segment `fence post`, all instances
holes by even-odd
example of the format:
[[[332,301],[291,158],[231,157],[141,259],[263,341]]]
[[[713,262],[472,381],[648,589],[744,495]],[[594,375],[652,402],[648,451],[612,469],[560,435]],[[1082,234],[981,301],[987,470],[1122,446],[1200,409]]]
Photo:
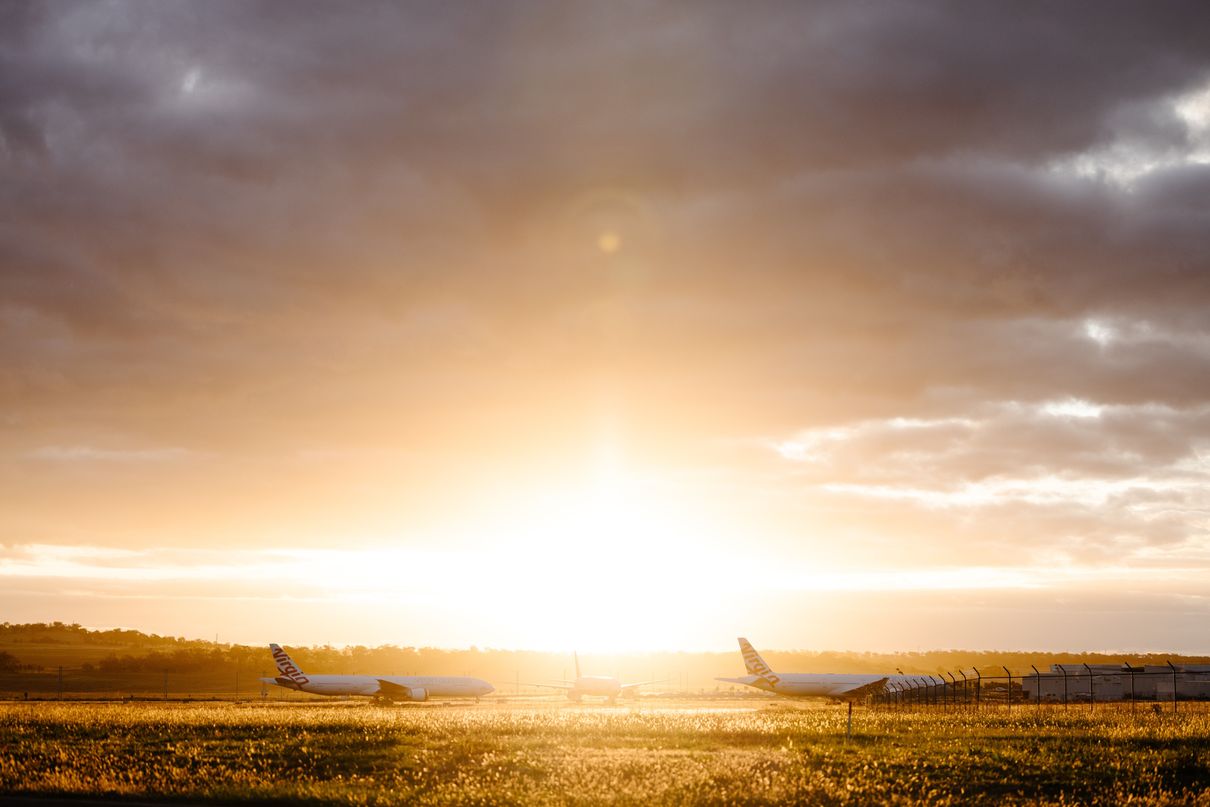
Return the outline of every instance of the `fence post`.
[[[1136,708],[1135,685],[1134,669],[1128,661],[1124,662],[1124,666],[1129,674],[1130,680],[1130,687],[1131,709],[1132,714],[1134,713]]]
[[[1066,710],[1068,703],[1068,683],[1067,672],[1064,665],[1058,664],[1063,676],[1063,704]]]
[[[969,699],[968,682],[967,677],[960,667],[959,672],[963,679],[963,702],[964,706],[969,706]]]
[[[957,698],[957,693],[956,680],[951,672],[944,675],[948,675],[951,681],[951,704],[956,708],[958,703]]]
[[[976,711],[978,711],[981,704],[981,674],[977,667],[973,668],[973,670],[977,678],[976,689]]]
[[[1036,678],[1035,684],[1036,692],[1036,706],[1040,708],[1041,684],[1041,674],[1036,667],[1037,666],[1031,664],[1030,666],[1034,670]]]
[[[1092,671],[1087,663],[1082,663],[1089,677],[1090,712],[1095,710],[1095,695]]]
[[[1172,672],[1173,694],[1173,713],[1177,713],[1177,669],[1168,659],[1166,663],[1170,668]]]
[[[1008,678],[1007,693],[1007,702],[1008,710],[1011,711],[1012,701],[1012,677],[1011,673],[1006,666],[1002,667],[1005,671]]]

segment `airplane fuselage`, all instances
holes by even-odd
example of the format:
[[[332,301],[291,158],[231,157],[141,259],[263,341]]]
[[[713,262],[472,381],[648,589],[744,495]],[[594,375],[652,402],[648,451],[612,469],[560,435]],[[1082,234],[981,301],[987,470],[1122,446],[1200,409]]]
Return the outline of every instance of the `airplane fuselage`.
[[[485,696],[495,689],[485,681],[475,678],[440,676],[379,676],[353,675],[313,675],[306,675],[306,683],[299,683],[283,676],[263,681],[310,694],[332,696],[379,696],[390,697],[394,693],[384,692],[382,682],[414,692],[424,692],[426,697],[475,698]]]
[[[568,697],[575,699],[582,696],[594,696],[612,698],[616,698],[622,693],[623,687],[618,679],[605,676],[583,676],[576,679],[572,688],[568,690]]]
[[[772,684],[756,674],[737,678],[720,679],[728,682],[746,685],[776,694],[791,697],[840,697],[848,691],[886,679],[889,683],[893,681],[911,681],[908,676],[883,676],[871,674],[807,674],[777,673],[778,681]]]

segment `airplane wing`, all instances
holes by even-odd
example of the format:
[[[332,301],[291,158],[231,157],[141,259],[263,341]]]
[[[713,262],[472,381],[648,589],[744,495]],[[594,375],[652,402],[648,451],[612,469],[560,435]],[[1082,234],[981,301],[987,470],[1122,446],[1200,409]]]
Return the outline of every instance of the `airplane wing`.
[[[519,686],[528,686],[553,688],[563,690],[570,690],[575,689],[575,685],[570,683],[543,683],[521,682]]]
[[[389,698],[397,698],[410,699],[412,696],[412,690],[408,687],[382,679],[377,679],[380,693]]]
[[[889,678],[888,676],[875,681],[844,690],[833,692],[830,696],[847,700],[853,700],[863,698],[869,695],[878,694],[884,691]]]
[[[642,686],[644,685],[660,683],[666,683],[668,679],[662,679],[660,680],[653,680],[631,683],[622,684],[621,687],[623,690]]]
[[[275,678],[271,678],[263,677],[259,679],[263,684],[274,684],[289,689],[300,689],[299,684],[291,679],[284,676],[280,676]]]
[[[716,677],[714,680],[722,682],[744,685],[758,688],[769,689],[769,683],[759,676],[750,675],[740,678],[736,678]]]

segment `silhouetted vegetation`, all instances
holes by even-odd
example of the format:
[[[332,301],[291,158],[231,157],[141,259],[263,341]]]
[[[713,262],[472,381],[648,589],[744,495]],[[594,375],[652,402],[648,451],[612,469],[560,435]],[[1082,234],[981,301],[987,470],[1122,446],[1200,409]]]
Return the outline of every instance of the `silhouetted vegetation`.
[[[0,650],[15,659],[0,666],[0,696],[58,697],[60,693],[90,693],[105,697],[161,697],[167,692],[181,696],[248,697],[259,690],[259,677],[276,674],[267,647],[219,644],[211,641],[144,634],[134,630],[89,630],[76,624],[0,624]],[[526,685],[565,679],[575,673],[570,653],[503,650],[440,650],[433,647],[363,646],[338,647],[288,647],[296,663],[310,673],[401,675],[473,675],[490,681],[501,694],[524,691]],[[1002,664],[1020,675],[1034,664],[1045,670],[1052,664],[1122,664],[1123,656],[1104,653],[1033,653],[953,650],[909,653],[877,653],[782,651],[761,650],[774,669],[802,673],[892,673],[899,668],[912,676],[978,668],[986,675],[1003,675]],[[643,691],[708,693],[746,688],[714,680],[745,674],[739,651],[711,653],[640,653],[612,656],[580,654],[583,673],[616,675],[627,681],[658,681]],[[1132,663],[1210,663],[1209,657],[1130,655]]]
[[[17,672],[20,668],[20,663],[17,657],[6,651],[0,651],[0,673],[8,673]]]
[[[161,636],[123,629],[92,631],[75,624],[56,623],[20,625],[0,624],[0,649],[15,657],[21,670],[51,672],[60,667],[97,674],[102,683],[90,688],[82,678],[71,682],[87,689],[122,689],[121,676],[189,675],[196,679],[189,691],[230,692],[236,675],[248,683],[258,676],[272,674],[274,667],[266,647],[215,643],[210,641]],[[573,675],[571,654],[473,648],[452,650],[385,645],[377,647],[289,647],[292,657],[305,671],[317,673],[415,675],[434,674],[473,675],[489,680],[505,693],[516,684],[544,682]],[[760,650],[775,670],[799,672],[838,672],[932,674],[977,668],[985,674],[1002,674],[1002,664],[1017,672],[1028,671],[1031,664],[1044,669],[1053,664],[1119,664],[1127,657],[1133,664],[1194,663],[1210,663],[1210,657],[1153,654],[1058,653],[945,650],[909,653],[876,653]],[[656,653],[617,655],[580,654],[584,673],[615,674],[627,680],[658,680],[666,689],[708,691],[731,686],[714,681],[717,676],[739,676],[745,672],[738,651],[713,653]],[[26,689],[0,681],[0,691]]]

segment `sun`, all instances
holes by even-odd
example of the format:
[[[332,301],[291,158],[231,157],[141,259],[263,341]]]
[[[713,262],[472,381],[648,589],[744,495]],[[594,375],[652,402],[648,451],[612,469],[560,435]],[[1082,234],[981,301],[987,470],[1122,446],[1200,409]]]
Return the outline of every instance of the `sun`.
[[[711,561],[709,528],[671,496],[660,479],[621,472],[574,484],[553,484],[542,489],[507,525],[498,523],[491,531],[491,545],[483,544],[491,572],[460,588],[468,606],[483,614],[505,613],[509,631],[525,647],[614,651],[666,647],[670,630],[681,635],[692,628],[665,615],[692,616],[685,603],[710,602],[727,570]],[[502,613],[500,603],[509,603]]]
[[[597,239],[597,244],[598,248],[603,254],[610,255],[619,251],[621,247],[622,243],[620,235],[613,231],[605,231],[600,233]]]

